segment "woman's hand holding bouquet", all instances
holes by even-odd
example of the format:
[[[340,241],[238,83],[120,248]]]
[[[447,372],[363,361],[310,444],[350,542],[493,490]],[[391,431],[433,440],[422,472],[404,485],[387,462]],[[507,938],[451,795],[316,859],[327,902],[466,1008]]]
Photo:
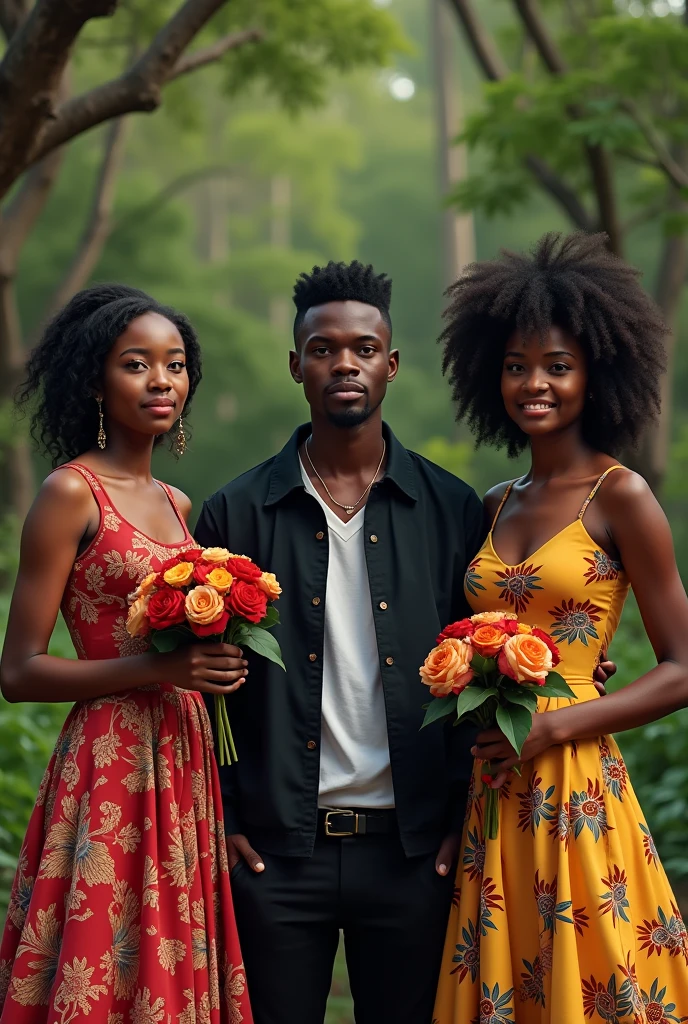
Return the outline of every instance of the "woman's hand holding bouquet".
[[[512,613],[484,612],[452,624],[444,629],[420,670],[421,678],[435,698],[427,707],[423,726],[453,714],[456,722],[466,719],[474,721],[485,730],[495,730],[481,735],[481,746],[473,749],[488,763],[482,777],[485,799],[485,835],[495,839],[498,829],[498,789],[492,787],[493,780],[505,767],[496,757],[506,754],[504,737],[510,746],[509,755],[519,759],[532,727],[539,697],[575,697],[573,692],[563,678],[553,670],[560,661],[558,648],[547,633],[520,621]]]
[[[225,689],[218,691],[227,671],[233,670],[240,646],[247,647],[284,668],[278,643],[268,630],[279,623],[279,615],[273,604],[279,597],[281,589],[274,575],[263,571],[246,556],[232,554],[225,548],[217,548],[187,550],[163,563],[160,572],[148,575],[129,598],[127,629],[131,636],[150,635],[153,647],[163,654],[194,644],[192,648],[180,655],[186,668],[210,685],[201,688],[214,691],[220,765],[237,759],[224,697]],[[212,658],[210,645],[204,652],[199,642],[212,641]]]

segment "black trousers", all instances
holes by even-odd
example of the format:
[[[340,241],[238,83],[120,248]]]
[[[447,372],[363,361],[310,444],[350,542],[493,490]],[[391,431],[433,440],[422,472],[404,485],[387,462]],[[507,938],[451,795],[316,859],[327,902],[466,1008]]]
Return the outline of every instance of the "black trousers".
[[[320,835],[311,859],[263,855],[266,871],[256,875],[242,859],[232,872],[233,898],[255,1024],[323,1024],[341,928],[344,934],[346,958],[357,1024],[430,1024],[453,888],[453,871],[443,878],[435,870],[435,854],[408,859],[397,835],[330,838]]]

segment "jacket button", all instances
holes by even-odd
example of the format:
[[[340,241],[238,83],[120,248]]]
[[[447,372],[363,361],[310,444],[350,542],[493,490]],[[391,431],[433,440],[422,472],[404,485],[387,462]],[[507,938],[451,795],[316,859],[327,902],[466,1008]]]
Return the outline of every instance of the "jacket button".
[[[376,543],[378,542],[378,538],[377,535],[371,533],[370,538],[371,543]]]
[[[324,539],[324,535],[325,536],[323,531],[319,531],[315,534],[315,538],[320,541],[320,540]]]
[[[316,749],[317,745],[316,741],[310,740],[307,744],[307,749],[312,751]]]
[[[383,601],[382,600],[379,604],[379,608],[382,610],[387,610],[388,606],[387,602]]]
[[[314,653],[310,653],[308,657],[311,662],[315,662],[317,659],[317,655]]]
[[[319,606],[321,602],[320,598],[316,596],[312,598],[312,602],[311,602],[313,606]]]
[[[394,658],[390,656],[385,659],[386,665],[390,666],[394,664]]]

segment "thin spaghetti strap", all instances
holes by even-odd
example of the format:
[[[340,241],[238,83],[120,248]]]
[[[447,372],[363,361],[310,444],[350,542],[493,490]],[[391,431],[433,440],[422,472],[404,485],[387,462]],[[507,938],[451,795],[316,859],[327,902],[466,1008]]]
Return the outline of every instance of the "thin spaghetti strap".
[[[53,472],[66,469],[73,470],[77,472],[85,479],[89,486],[98,505],[101,507],[105,504],[110,505],[110,500],[105,489],[97,476],[87,467],[79,463],[72,462],[63,464],[55,468]]]
[[[496,524],[503,507],[507,500],[516,481],[514,480],[509,482],[506,488],[499,505],[493,520],[492,523],[490,533],[494,530]]]
[[[599,478],[583,504],[577,518],[581,521],[588,507],[588,506],[595,496],[603,482],[609,474],[615,470],[626,469],[627,467],[617,464],[608,468]]]
[[[179,508],[171,488],[168,484],[163,481],[157,480],[155,481],[163,488],[174,511],[180,523],[186,532],[188,536],[191,536],[186,522]]]

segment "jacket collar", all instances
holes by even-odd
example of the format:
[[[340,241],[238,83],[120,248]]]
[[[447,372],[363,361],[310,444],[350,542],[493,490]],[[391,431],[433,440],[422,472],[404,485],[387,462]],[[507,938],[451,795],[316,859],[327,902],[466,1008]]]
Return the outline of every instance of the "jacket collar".
[[[300,446],[310,433],[312,427],[307,422],[296,429],[287,443],[274,459],[265,506],[274,505],[281,501],[294,490],[303,488],[299,451]],[[417,501],[418,495],[414,463],[409,453],[397,439],[387,424],[383,422],[383,433],[387,446],[387,464],[384,480],[391,483],[410,500]]]

